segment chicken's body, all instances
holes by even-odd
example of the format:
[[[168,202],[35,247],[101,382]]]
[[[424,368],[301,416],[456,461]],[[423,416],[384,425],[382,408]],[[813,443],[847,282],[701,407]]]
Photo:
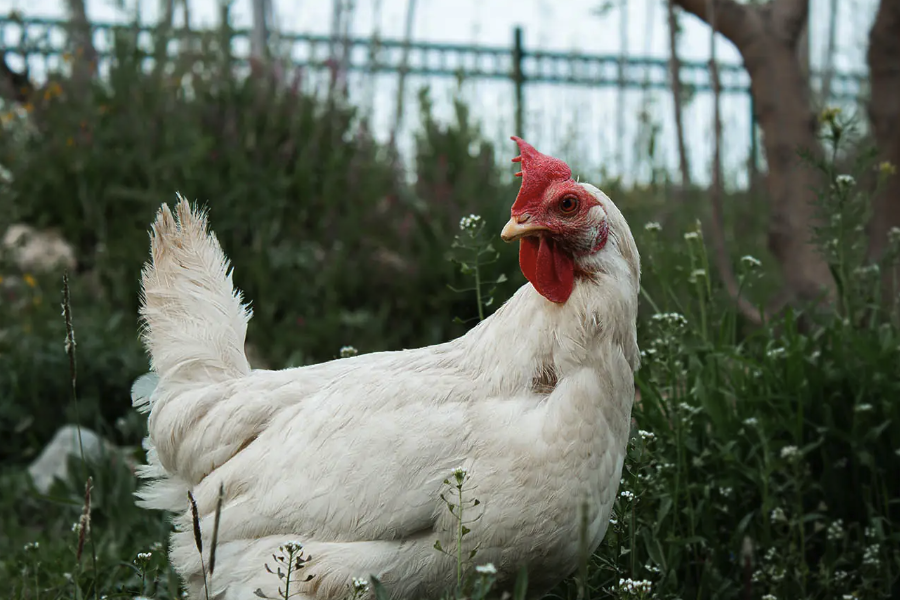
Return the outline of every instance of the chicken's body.
[[[463,499],[481,501],[464,518],[480,516],[464,539],[464,556],[477,544],[476,564],[493,563],[502,582],[514,578],[520,566],[528,567],[532,593],[544,591],[576,568],[580,552],[595,550],[606,531],[626,451],[638,351],[635,336],[639,265],[631,234],[609,235],[614,251],[595,254],[597,270],[581,275],[565,303],[550,302],[527,283],[493,315],[455,341],[420,349],[377,353],[282,371],[251,371],[242,350],[248,314],[231,287],[224,256],[214,238],[207,235],[205,220],[181,201],[178,224],[165,207],[154,225],[153,260],[144,273],[146,340],[155,373],[134,386],[136,403],[150,408],[147,476],[160,478],[141,493],[146,507],[179,512],[179,532],[173,534],[170,558],[196,598],[203,596],[203,568],[194,541],[185,492],[191,489],[200,511],[206,566],[220,484],[225,491],[211,592],[227,598],[249,598],[257,589],[274,598],[283,582],[264,568],[280,545],[296,539],[310,558],[298,579],[313,575],[311,581],[291,585],[303,598],[328,600],[345,597],[352,578],[378,576],[392,596],[403,599],[435,597],[456,581],[456,560],[435,550],[435,541],[455,553],[456,521],[440,496],[455,468],[464,468],[470,479]],[[609,220],[624,221],[614,206]]]

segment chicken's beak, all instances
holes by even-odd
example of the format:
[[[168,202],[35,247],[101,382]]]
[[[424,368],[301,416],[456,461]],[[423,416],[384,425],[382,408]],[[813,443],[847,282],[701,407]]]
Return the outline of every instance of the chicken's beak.
[[[506,242],[511,242],[526,236],[537,235],[539,232],[547,230],[547,227],[533,223],[527,222],[520,222],[516,217],[512,217],[502,230],[500,235],[502,240]]]

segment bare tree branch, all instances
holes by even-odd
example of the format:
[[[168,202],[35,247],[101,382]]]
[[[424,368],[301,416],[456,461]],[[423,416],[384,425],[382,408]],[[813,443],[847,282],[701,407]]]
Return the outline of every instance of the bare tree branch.
[[[713,120],[714,142],[710,196],[712,215],[710,230],[713,246],[715,264],[728,294],[735,302],[739,310],[748,320],[758,325],[765,321],[765,315],[760,313],[741,293],[740,286],[735,276],[725,240],[722,202],[721,153],[721,136],[722,126],[720,106],[721,90],[716,55],[716,23],[715,0],[707,0],[707,22],[711,25],[709,70],[713,91]]]
[[[758,13],[758,6],[740,4],[733,0],[712,0],[715,12],[717,25],[716,30],[736,45],[742,53],[747,46],[753,43],[762,26]],[[707,14],[707,6],[708,0],[674,0],[678,5],[688,12],[708,23]]]
[[[73,48],[72,77],[78,86],[83,90],[92,78],[96,68],[97,55],[93,43],[91,25],[87,18],[84,0],[66,0],[69,14],[69,38]]]
[[[678,54],[677,41],[677,22],[673,0],[667,0],[670,55],[669,65],[670,69],[670,83],[672,91],[678,150],[682,190],[686,190],[690,185],[690,173],[685,142],[683,119],[682,90],[680,75],[681,62]]]
[[[805,28],[807,28],[809,12],[809,0],[774,0],[765,6],[771,11],[771,22],[777,35],[790,46],[796,44]]]
[[[29,78],[27,69],[20,73],[13,70],[7,63],[5,53],[0,53],[0,98],[17,103],[25,103],[34,91],[34,87]]]

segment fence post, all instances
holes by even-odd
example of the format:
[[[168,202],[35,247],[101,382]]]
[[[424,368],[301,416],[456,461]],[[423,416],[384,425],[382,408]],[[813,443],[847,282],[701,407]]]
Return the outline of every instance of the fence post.
[[[524,53],[522,41],[522,28],[518,26],[514,28],[514,41],[512,57],[513,63],[513,71],[512,75],[515,88],[515,136],[524,137],[524,114],[523,97],[525,78],[523,73],[522,64]]]
[[[750,120],[750,152],[748,170],[748,189],[754,189],[758,176],[758,147],[756,131],[757,127],[755,112],[755,107],[752,89],[749,92]]]

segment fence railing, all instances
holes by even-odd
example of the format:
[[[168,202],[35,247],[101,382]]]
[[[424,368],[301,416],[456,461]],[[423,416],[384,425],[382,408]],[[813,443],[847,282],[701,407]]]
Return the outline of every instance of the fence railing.
[[[525,47],[521,28],[515,28],[511,46],[483,46],[354,37],[337,39],[327,36],[304,34],[278,34],[278,44],[296,66],[314,70],[335,68],[335,46],[344,57],[342,66],[348,71],[374,74],[405,72],[410,75],[472,79],[508,80],[514,87],[516,133],[523,135],[523,119],[524,89],[530,84],[549,84],[628,89],[670,89],[670,61],[656,58],[534,50]],[[64,21],[40,18],[0,17],[0,49],[23,57],[27,61],[42,57],[46,66],[65,54],[68,24]],[[107,23],[92,23],[92,36],[100,63],[110,60],[115,32],[126,31],[137,36],[137,46],[147,51],[148,61],[152,58],[154,27]],[[866,75],[837,72],[831,76],[830,100],[857,102],[866,92]],[[683,60],[680,66],[681,85],[684,90],[699,92],[713,91],[707,62]],[[718,67],[721,93],[749,96],[749,77],[742,65],[721,63]],[[236,61],[245,61],[249,57],[250,31],[236,29],[228,33]],[[751,163],[756,165],[755,120],[751,108]],[[821,80],[821,74],[813,73],[812,83],[815,87]],[[179,41],[175,38],[167,51],[172,53]]]

